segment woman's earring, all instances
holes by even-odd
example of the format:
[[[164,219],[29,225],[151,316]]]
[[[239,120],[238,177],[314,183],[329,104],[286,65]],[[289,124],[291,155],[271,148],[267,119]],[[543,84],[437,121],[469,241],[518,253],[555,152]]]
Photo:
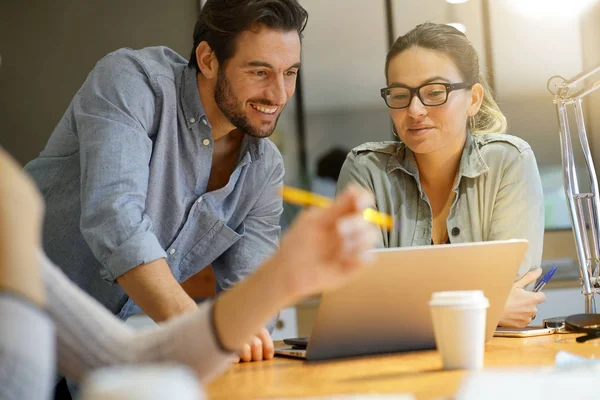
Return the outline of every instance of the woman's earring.
[[[474,116],[470,116],[469,119],[470,131],[473,131],[475,128],[475,120]]]
[[[392,129],[393,135],[399,139],[399,136],[395,126],[396,125],[392,123]]]

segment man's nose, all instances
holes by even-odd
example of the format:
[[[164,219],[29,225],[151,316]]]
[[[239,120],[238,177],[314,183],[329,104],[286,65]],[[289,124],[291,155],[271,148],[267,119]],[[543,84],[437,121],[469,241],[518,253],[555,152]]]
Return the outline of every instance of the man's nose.
[[[272,82],[268,89],[268,96],[267,98],[275,104],[280,105],[284,105],[287,101],[287,95],[284,77],[283,76],[279,76]]]

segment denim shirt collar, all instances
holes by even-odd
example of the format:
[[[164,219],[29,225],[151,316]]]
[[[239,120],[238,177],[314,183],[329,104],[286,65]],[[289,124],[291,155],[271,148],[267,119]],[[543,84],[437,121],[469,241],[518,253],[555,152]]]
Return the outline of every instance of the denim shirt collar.
[[[489,167],[484,161],[479,148],[479,140],[477,136],[468,132],[466,142],[461,157],[459,169],[458,183],[462,177],[474,178],[488,171]],[[392,156],[387,163],[387,173],[389,174],[398,169],[412,176],[418,181],[419,179],[419,172],[414,153],[402,142],[399,142],[393,151],[385,151]]]
[[[467,132],[467,138],[461,158],[459,169],[459,177],[475,178],[488,171],[489,171],[489,167],[485,162],[480,151],[480,142],[479,140],[480,136],[471,134],[470,132]]]
[[[238,165],[241,166],[252,163],[260,161],[264,153],[264,146],[266,145],[265,141],[269,139],[263,138],[257,138],[247,134],[245,134],[242,143],[240,151],[239,161]]]
[[[186,65],[183,69],[182,74],[180,97],[180,102],[188,129],[192,129],[193,125],[199,123],[203,118],[210,129],[212,128],[204,110],[198,89],[197,70]],[[249,163],[258,162],[262,157],[264,153],[264,147],[266,144],[262,139],[253,137],[247,134],[245,134],[241,145],[238,166],[242,166]]]
[[[199,95],[197,77],[197,71],[189,66],[185,66],[182,72],[182,76],[180,94],[180,102],[182,109],[188,127],[190,130],[193,124],[200,122],[201,118],[206,118],[207,124],[210,126]]]

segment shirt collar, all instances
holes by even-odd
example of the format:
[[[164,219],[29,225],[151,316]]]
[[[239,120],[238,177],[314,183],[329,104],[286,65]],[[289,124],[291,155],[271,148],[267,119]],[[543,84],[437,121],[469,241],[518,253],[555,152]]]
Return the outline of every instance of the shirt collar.
[[[187,66],[183,67],[180,95],[180,101],[187,126],[191,129],[191,126],[200,122],[203,117],[209,125],[200,97],[198,89],[197,75],[197,69]]]
[[[389,174],[395,170],[399,169],[408,174],[418,179],[419,174],[417,165],[414,156],[414,154],[404,143],[400,142],[394,153],[389,153],[393,156],[388,159],[387,168],[387,173]]]
[[[188,129],[191,129],[193,125],[199,123],[204,120],[207,126],[212,129],[203,107],[198,89],[197,70],[186,65],[182,72],[182,78],[180,94],[180,101]],[[262,157],[266,145],[265,140],[245,134],[240,150],[239,161],[240,165],[259,161]]]
[[[266,138],[258,138],[245,134],[242,143],[240,150],[239,165],[242,166],[248,163],[258,162],[262,157],[264,153],[265,147],[267,145]]]
[[[467,139],[461,158],[459,169],[459,176],[462,176],[470,178],[474,178],[490,170],[485,162],[480,151],[480,135],[474,135],[468,132]]]

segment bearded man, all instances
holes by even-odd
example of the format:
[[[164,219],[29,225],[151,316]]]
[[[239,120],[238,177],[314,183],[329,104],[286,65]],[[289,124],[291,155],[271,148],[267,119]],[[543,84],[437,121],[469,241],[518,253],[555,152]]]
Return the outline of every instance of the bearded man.
[[[308,13],[294,0],[208,0],[201,10],[194,32],[194,44],[189,61],[165,47],[152,47],[139,50],[121,49],[104,57],[94,67],[53,132],[43,152],[24,168],[39,185],[47,206],[43,233],[45,253],[77,284],[123,320],[140,310],[158,322],[198,307],[195,302],[179,284],[210,265],[216,278],[218,292],[227,289],[252,271],[277,248],[280,233],[279,220],[283,208],[279,193],[284,173],[283,159],[269,138],[284,107],[293,94],[301,58],[301,39]],[[273,357],[273,343],[266,328],[241,352],[242,361],[259,360]]]

